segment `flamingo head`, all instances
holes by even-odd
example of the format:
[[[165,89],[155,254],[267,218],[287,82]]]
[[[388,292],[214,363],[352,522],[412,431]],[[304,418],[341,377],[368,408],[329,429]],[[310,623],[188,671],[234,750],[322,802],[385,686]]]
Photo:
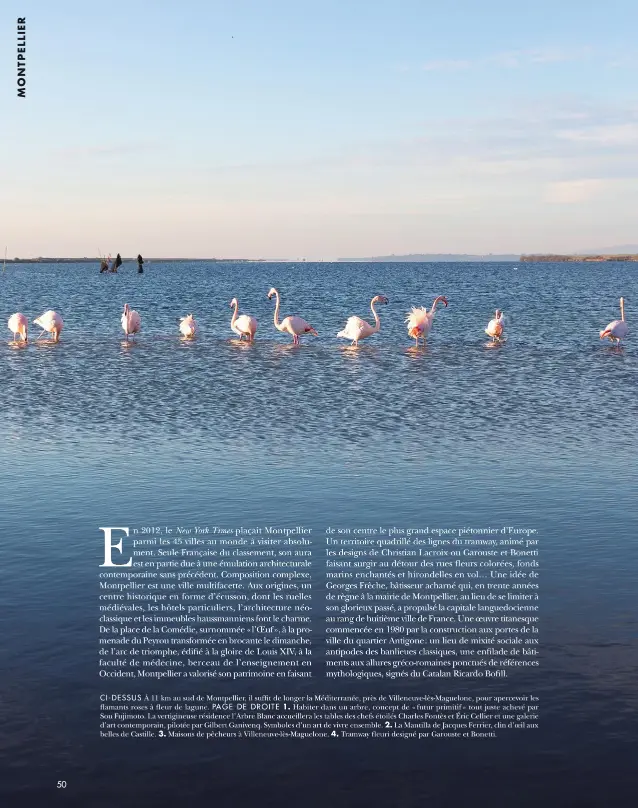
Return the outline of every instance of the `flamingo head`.
[[[271,299],[273,295],[277,295],[277,291],[273,286],[268,293],[268,299]]]
[[[495,316],[496,319],[500,319],[500,318],[502,315],[502,313],[500,309],[496,309]]]
[[[373,303],[388,304],[389,302],[388,298],[383,295],[378,295],[374,297]]]
[[[448,305],[448,299],[444,296],[439,296],[438,300],[444,304],[446,308]]]
[[[238,302],[236,298],[233,298],[230,303],[230,306],[231,308],[238,305]]]
[[[124,306],[124,314],[128,315],[130,310],[129,304],[127,302]]]

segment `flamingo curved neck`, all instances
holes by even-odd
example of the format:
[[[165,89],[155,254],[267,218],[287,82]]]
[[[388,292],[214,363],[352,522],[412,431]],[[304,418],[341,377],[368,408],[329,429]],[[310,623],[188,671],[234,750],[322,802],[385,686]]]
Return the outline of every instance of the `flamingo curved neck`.
[[[277,290],[275,290],[276,303],[275,307],[274,316],[274,324],[277,329],[281,331],[285,330],[282,325],[279,321],[280,298]]]
[[[621,319],[624,323],[625,320],[624,311],[624,299],[621,298],[620,303]]]
[[[231,323],[231,327],[232,329],[235,325],[236,321],[238,312],[238,302],[239,301],[235,300],[233,305],[234,305],[233,315],[232,316]]]
[[[377,312],[375,308],[375,303],[374,298],[371,302],[370,307],[374,317],[375,321],[375,325],[373,329],[374,332],[378,332],[380,329],[380,320]]]

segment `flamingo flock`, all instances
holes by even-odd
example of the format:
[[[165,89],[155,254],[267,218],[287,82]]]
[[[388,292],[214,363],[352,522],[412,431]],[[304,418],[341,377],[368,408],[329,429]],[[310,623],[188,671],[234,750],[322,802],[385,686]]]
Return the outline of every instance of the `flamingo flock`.
[[[352,347],[358,348],[360,341],[380,332],[381,324],[376,306],[389,304],[388,298],[383,295],[376,295],[371,299],[370,307],[374,320],[373,324],[355,315],[348,318],[343,329],[336,334],[337,338],[349,340]],[[420,340],[425,345],[432,329],[437,305],[441,302],[447,309],[449,302],[446,296],[436,296],[429,311],[426,307],[414,307],[408,312],[405,320],[408,336],[415,341],[415,348],[419,347]],[[291,335],[293,345],[300,345],[300,336],[307,335],[318,336],[317,330],[299,315],[289,315],[280,320],[280,292],[273,286],[268,293],[268,299],[276,298],[273,320],[276,330]],[[243,341],[254,342],[257,329],[257,319],[249,314],[238,314],[239,306],[237,298],[233,298],[229,304],[233,311],[229,328]],[[36,341],[46,333],[50,334],[54,343],[59,342],[64,323],[60,313],[49,309],[32,322],[42,329]],[[620,319],[613,320],[600,332],[600,340],[607,339],[618,347],[628,335],[628,327],[625,319],[624,298],[620,297]],[[127,342],[141,332],[141,315],[126,303],[121,318],[121,325]],[[9,316],[8,327],[13,335],[13,342],[26,344],[28,340],[28,318],[20,311]],[[503,311],[497,308],[494,317],[488,322],[485,332],[491,339],[490,345],[497,345],[505,340],[505,317]],[[178,319],[179,330],[184,339],[193,339],[200,330],[192,313]]]
[[[55,310],[48,310],[33,321],[35,325],[38,325],[42,330],[37,339],[39,340],[45,333],[49,333],[52,337],[54,342],[58,343],[64,324],[62,318]],[[17,323],[21,323],[24,331],[24,341],[27,342],[27,318],[21,313],[16,313],[9,319],[9,328],[12,328],[11,324],[12,320]]]

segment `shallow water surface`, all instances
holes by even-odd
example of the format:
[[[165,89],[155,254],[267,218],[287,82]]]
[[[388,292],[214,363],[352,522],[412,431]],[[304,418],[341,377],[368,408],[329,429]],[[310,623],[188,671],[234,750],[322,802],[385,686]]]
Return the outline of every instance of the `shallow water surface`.
[[[0,597],[3,621],[0,759],[9,805],[29,797],[49,801],[54,780],[67,779],[66,805],[162,805],[178,793],[191,800],[211,793],[221,805],[296,805],[302,791],[307,805],[456,805],[467,799],[478,805],[625,806],[638,717],[636,595],[636,386],[638,353],[631,336],[623,350],[601,343],[597,332],[618,315],[618,298],[624,294],[630,329],[638,290],[636,265],[454,264],[192,264],[149,264],[141,276],[128,264],[116,275],[100,275],[95,265],[9,265],[0,278],[0,316],[21,310],[32,320],[49,307],[60,311],[66,324],[59,345],[1,343],[0,490],[2,494],[2,555]],[[159,524],[285,525],[406,526],[513,525],[537,527],[542,534],[543,668],[490,686],[497,692],[534,692],[543,699],[541,732],[477,744],[358,743],[221,743],[100,743],[96,738],[96,575],[102,549],[99,524]],[[354,350],[335,337],[350,313],[369,318],[369,300],[384,293],[390,304],[379,307],[382,331]],[[404,316],[412,305],[429,305],[438,293],[449,297],[449,308],[438,307],[428,347],[416,351],[405,330]],[[265,295],[273,284],[282,292],[282,314],[299,313],[319,331],[296,347],[272,326],[273,305]],[[229,328],[233,296],[259,323],[255,345],[240,344]],[[506,343],[493,348],[483,331],[497,306],[509,317]],[[142,314],[142,334],[127,345],[119,321],[125,301]],[[176,319],[193,311],[201,329],[195,342],[180,340]],[[343,694],[374,688],[319,680],[316,690]],[[462,693],[461,685],[438,683],[428,689]],[[422,693],[424,684],[399,684],[394,689]]]

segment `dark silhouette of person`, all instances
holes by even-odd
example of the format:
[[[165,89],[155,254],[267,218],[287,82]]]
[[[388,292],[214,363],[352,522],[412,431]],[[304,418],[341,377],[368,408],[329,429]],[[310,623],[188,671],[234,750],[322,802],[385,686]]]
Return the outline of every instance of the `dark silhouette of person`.
[[[138,269],[138,273],[143,273],[143,267],[144,261],[140,253],[137,257]]]
[[[114,271],[118,271],[117,270],[122,264],[122,260],[120,254],[118,253],[116,257],[115,263],[114,266]]]

